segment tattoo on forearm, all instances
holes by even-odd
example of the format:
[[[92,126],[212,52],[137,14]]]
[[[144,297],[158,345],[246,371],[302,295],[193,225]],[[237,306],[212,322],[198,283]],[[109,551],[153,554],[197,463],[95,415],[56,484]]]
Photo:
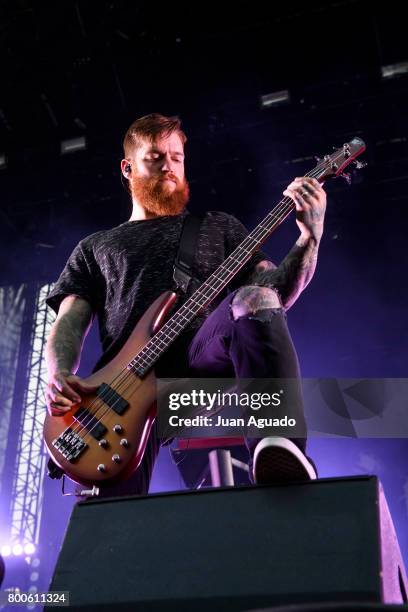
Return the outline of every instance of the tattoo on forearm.
[[[46,352],[47,364],[50,370],[55,371],[60,371],[65,370],[72,371],[76,371],[79,363],[80,355],[85,332],[87,325],[82,314],[77,312],[70,312],[59,319],[55,322],[51,332],[47,343]]]
[[[276,269],[269,269],[257,272],[253,276],[250,281],[250,284],[273,287],[277,290],[284,306],[287,310],[294,303],[299,295],[312,279],[317,264],[318,246],[315,241],[310,240],[301,246],[295,244],[286,257]]]

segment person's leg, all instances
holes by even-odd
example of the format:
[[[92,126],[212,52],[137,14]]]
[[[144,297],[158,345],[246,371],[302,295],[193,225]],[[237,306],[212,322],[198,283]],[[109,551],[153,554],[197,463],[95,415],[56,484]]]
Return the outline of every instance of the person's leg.
[[[291,391],[298,406],[299,419],[304,421],[300,381],[299,365],[295,349],[287,326],[285,313],[278,296],[272,289],[254,286],[249,286],[240,289],[226,297],[223,301],[208,317],[192,340],[189,350],[189,361],[191,376],[204,377],[219,377],[243,379],[292,379]],[[294,442],[304,451],[305,447],[305,438],[300,438]],[[249,439],[251,451],[256,443],[256,439]],[[301,422],[298,427],[306,430],[305,422]]]
[[[261,378],[265,379],[274,378],[292,379],[292,392],[298,405],[298,418],[304,421],[301,391],[299,365],[296,353],[286,322],[286,316],[276,292],[268,288],[254,286],[242,288],[226,297],[205,321],[193,339],[189,351],[189,360],[192,376],[214,377]],[[300,450],[299,456],[303,456],[306,448],[306,437],[292,439],[287,445],[296,454],[297,450],[294,445]],[[247,444],[252,456],[259,441],[257,438],[247,438]],[[274,453],[266,450],[264,445],[263,456]],[[285,454],[285,449],[277,452]]]
[[[269,288],[251,286],[240,289],[228,295],[204,322],[191,341],[188,358],[190,371],[203,377],[235,375],[239,378],[299,378],[300,374],[298,360],[286,322],[286,316],[276,292]]]
[[[300,378],[300,369],[297,354],[287,325],[286,314],[275,291],[266,287],[246,286],[237,291],[231,303],[231,312],[234,322],[230,349],[230,353],[236,374],[238,378],[271,379],[281,379],[288,382],[285,386],[285,404],[290,412],[290,416],[295,416],[297,423],[297,431],[301,431],[305,436],[291,439],[304,453],[306,449],[306,423],[304,417],[303,402]],[[259,440],[255,438],[248,438],[248,444],[252,455]],[[256,390],[257,384],[255,379],[254,387]]]

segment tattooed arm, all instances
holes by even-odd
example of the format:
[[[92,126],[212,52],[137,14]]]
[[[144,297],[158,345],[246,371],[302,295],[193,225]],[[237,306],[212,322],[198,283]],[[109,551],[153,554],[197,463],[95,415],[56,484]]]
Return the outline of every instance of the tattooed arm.
[[[326,195],[322,187],[317,180],[306,177],[302,177],[294,180],[283,193],[294,200],[296,207],[296,221],[301,233],[292,249],[277,268],[271,262],[263,261],[256,266],[255,273],[249,284],[261,286],[270,286],[276,288],[279,293],[283,305],[286,310],[292,306],[312,278],[316,267],[319,245],[323,230],[324,217],[326,206]]]
[[[316,267],[318,250],[318,245],[311,239],[304,241],[300,237],[289,253],[277,268],[270,261],[262,261],[257,265],[253,276],[248,284],[253,285],[271,287],[275,288],[279,294],[285,311],[291,307],[308,284],[312,278]]]
[[[92,321],[92,312],[90,304],[85,300],[76,296],[67,296],[61,303],[57,318],[52,327],[46,346],[45,355],[49,379],[46,391],[46,401],[49,412],[54,416],[61,416],[81,399],[77,391],[89,392],[95,389],[83,382],[81,378],[74,375],[78,367],[83,343]]]

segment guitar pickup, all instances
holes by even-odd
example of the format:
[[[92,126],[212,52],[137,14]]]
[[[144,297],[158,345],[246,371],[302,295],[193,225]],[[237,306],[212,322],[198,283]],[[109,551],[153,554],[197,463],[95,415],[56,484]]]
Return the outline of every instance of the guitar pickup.
[[[80,423],[83,428],[87,430],[92,437],[99,441],[104,435],[107,430],[107,428],[96,418],[97,417],[84,407],[80,407],[74,415],[74,419],[79,423]]]
[[[129,405],[129,402],[125,399],[111,387],[107,383],[102,383],[97,391],[97,396],[101,398],[111,409],[119,415],[121,415],[125,412]]]

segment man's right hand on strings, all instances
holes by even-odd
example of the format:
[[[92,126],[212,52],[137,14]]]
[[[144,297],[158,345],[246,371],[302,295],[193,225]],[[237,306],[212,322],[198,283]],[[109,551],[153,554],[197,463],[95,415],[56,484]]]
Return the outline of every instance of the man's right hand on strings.
[[[60,371],[51,376],[46,389],[46,402],[48,411],[51,416],[62,416],[72,408],[73,406],[81,401],[82,395],[96,391],[98,387],[87,384],[83,379],[68,371]]]

